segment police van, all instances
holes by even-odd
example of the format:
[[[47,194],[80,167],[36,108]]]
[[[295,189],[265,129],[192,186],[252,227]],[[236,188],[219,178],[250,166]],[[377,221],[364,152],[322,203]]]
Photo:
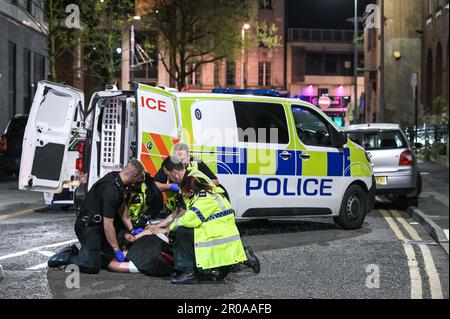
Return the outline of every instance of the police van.
[[[188,144],[193,157],[202,160],[216,174],[228,193],[237,218],[248,219],[254,218],[317,217],[333,217],[336,223],[347,230],[361,227],[367,213],[373,209],[375,185],[371,164],[363,148],[353,142],[318,108],[303,101],[278,97],[275,91],[266,91],[264,96],[260,96],[258,91],[218,89],[210,93],[188,93],[136,83],[133,91],[122,91],[113,86],[92,95],[88,109],[83,106],[84,97],[82,92],[70,87],[42,81],[38,86],[24,136],[22,161],[19,179],[19,189],[58,193],[63,189],[65,171],[70,165],[67,155],[69,143],[74,137],[83,140],[75,166],[80,176],[88,176],[75,193],[77,198],[85,194],[96,181],[110,171],[119,170],[132,158],[138,158],[150,174],[155,175],[162,162],[171,152],[174,145],[180,141]]]

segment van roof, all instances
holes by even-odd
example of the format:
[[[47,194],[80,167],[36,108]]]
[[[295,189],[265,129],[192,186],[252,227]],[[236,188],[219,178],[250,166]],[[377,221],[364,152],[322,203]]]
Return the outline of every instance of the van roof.
[[[399,124],[391,123],[367,123],[365,124],[359,124],[351,125],[343,127],[344,132],[345,131],[349,131],[376,130],[399,130],[401,129]]]
[[[294,99],[282,97],[264,96],[259,95],[241,94],[233,94],[211,93],[206,93],[184,92],[170,92],[180,98],[190,99],[191,98],[209,98],[220,99],[224,98],[229,99],[250,99],[265,100],[276,101],[280,102],[280,101],[293,103],[311,106],[317,108],[317,107],[307,102],[298,99]]]

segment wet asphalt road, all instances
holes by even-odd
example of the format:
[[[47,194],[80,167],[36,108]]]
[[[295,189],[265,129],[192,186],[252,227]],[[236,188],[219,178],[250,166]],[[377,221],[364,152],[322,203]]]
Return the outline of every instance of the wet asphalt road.
[[[147,277],[141,274],[119,274],[102,271],[97,275],[81,275],[79,288],[66,288],[67,273],[61,270],[48,269],[45,264],[49,256],[76,238],[73,229],[74,213],[55,210],[36,212],[32,214],[0,220],[0,261],[6,276],[0,280],[0,298],[150,298],[172,298],[179,299],[202,298],[224,299],[245,298],[366,298],[370,299],[387,298],[449,298],[449,258],[441,247],[435,244],[424,229],[391,204],[378,202],[374,211],[370,213],[361,229],[352,231],[338,229],[331,218],[275,221],[247,221],[238,223],[244,243],[251,246],[261,261],[261,273],[257,275],[247,270],[229,275],[224,282],[182,286],[171,285],[170,278]]]

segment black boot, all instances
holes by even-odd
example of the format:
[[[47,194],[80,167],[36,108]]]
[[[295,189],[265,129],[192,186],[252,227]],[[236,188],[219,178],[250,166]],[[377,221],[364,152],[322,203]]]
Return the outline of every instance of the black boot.
[[[247,247],[246,245],[245,250],[247,261],[243,263],[245,265],[252,269],[256,274],[260,272],[260,263],[257,257],[248,245]]]
[[[171,279],[171,283],[176,284],[197,284],[199,281],[196,274],[195,270],[192,268],[188,269],[185,272],[178,276],[174,277]]]

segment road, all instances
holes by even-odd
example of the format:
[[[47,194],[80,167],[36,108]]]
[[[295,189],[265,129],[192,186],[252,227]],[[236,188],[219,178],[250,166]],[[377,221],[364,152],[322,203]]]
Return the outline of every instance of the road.
[[[436,244],[420,225],[409,218],[407,214],[388,202],[377,202],[374,210],[368,215],[362,229],[350,231],[338,229],[330,218],[275,221],[247,221],[238,223],[244,242],[252,247],[261,261],[261,273],[256,275],[249,271],[230,274],[224,282],[182,286],[171,285],[170,278],[147,277],[141,274],[119,274],[102,271],[97,275],[81,275],[79,288],[67,288],[66,284],[69,274],[62,270],[48,269],[46,263],[48,257],[61,248],[75,241],[75,235],[73,230],[74,212],[51,210],[14,215],[0,214],[0,263],[4,270],[5,277],[0,280],[0,298],[77,298],[81,299],[98,298],[168,298],[180,299],[201,298],[225,299],[244,298],[286,298],[290,299],[329,298],[405,299],[414,298],[449,298],[449,257],[440,246]]]

